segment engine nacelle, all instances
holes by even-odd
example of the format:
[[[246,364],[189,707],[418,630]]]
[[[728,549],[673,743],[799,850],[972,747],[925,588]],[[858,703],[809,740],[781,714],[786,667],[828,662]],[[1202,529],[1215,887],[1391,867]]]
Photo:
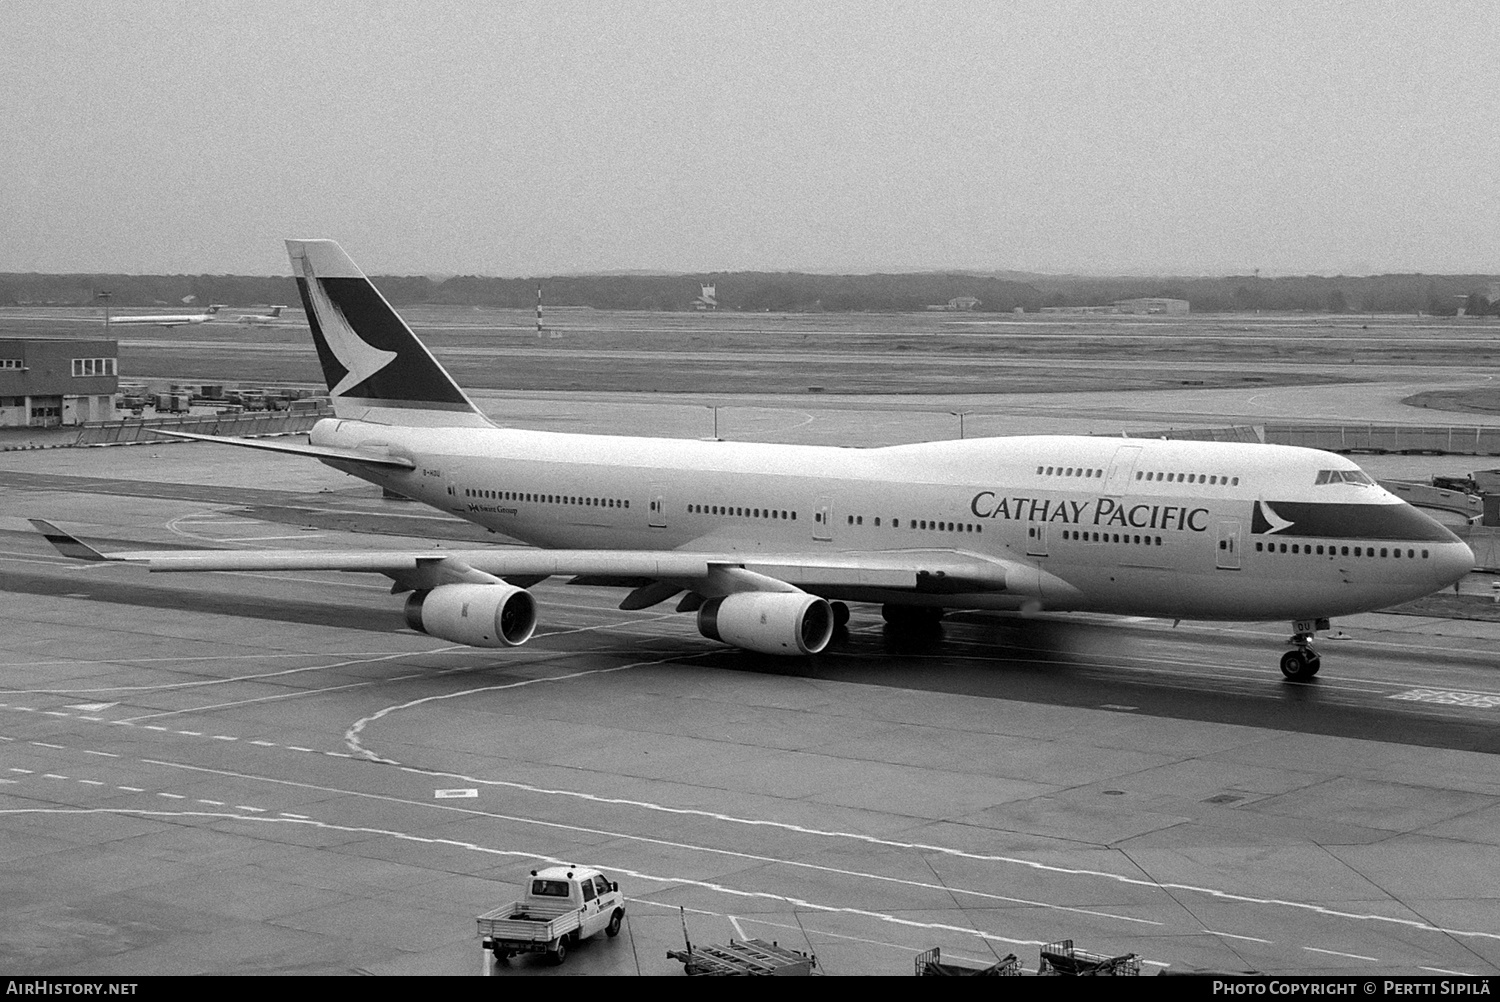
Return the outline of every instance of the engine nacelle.
[[[800,592],[751,592],[738,592],[706,603],[698,611],[698,628],[705,637],[747,650],[774,655],[801,655],[816,654],[825,648],[831,639],[834,627],[834,617],[828,602],[818,597]]]
[[[525,643],[533,634],[537,621],[535,600],[528,591],[505,583],[491,584],[445,584],[432,589],[415,591],[408,597],[405,607],[405,618],[410,627],[420,632],[449,641],[477,647],[496,647],[515,646]]]

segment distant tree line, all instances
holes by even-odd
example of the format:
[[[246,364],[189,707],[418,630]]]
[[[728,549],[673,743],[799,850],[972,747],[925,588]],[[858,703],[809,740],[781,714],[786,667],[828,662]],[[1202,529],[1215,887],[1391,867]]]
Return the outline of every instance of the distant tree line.
[[[822,311],[891,312],[917,311],[962,297],[977,297],[979,312],[1037,311],[1044,307],[1106,306],[1117,300],[1145,297],[1186,299],[1198,313],[1272,311],[1454,315],[1461,306],[1471,315],[1500,314],[1500,303],[1488,300],[1491,276],[1399,274],[1364,277],[1322,277],[1109,278],[949,272],[852,275],[750,272],[728,272],[697,275],[592,275],[515,279],[460,276],[443,279],[403,276],[376,276],[375,281],[392,303],[470,305],[528,309],[535,303],[538,283],[549,305],[628,310],[690,311],[703,283],[715,286],[723,310],[790,312]],[[291,278],[223,275],[61,275],[0,273],[0,305],[99,305],[98,292],[109,291],[112,306],[185,308],[219,303],[231,306],[297,305],[300,301]]]

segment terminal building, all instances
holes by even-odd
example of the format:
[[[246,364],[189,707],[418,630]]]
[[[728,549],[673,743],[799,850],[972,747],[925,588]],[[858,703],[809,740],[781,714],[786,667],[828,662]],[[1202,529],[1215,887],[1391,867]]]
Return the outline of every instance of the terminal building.
[[[118,348],[114,339],[70,339],[31,338],[25,339],[0,339],[0,427],[49,427],[115,420],[115,397],[118,391]]]

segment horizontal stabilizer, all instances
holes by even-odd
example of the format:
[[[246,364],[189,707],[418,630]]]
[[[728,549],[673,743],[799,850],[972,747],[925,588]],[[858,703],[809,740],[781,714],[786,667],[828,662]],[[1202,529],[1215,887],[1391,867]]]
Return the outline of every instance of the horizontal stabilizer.
[[[407,458],[355,449],[273,442],[264,440],[169,431],[152,428],[147,430],[155,434],[188,440],[202,441],[274,452],[278,452],[322,459],[332,459],[369,465],[406,469],[415,469],[415,463]]]
[[[89,561],[105,561],[111,558],[84,543],[51,523],[41,519],[28,519],[41,532],[46,540],[64,556],[73,559]]]

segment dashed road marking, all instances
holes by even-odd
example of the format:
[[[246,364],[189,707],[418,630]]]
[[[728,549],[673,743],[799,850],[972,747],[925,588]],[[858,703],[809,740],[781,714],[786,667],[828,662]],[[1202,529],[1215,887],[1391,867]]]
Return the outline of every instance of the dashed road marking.
[[[1303,949],[1310,952],[1317,952],[1323,954],[1336,956],[1376,963],[1380,962],[1379,958],[1372,957],[1343,952],[1304,946]]]
[[[77,781],[87,785],[102,786],[107,785],[101,781],[86,779],[81,779]]]
[[[251,740],[250,744],[263,747],[276,747],[277,745],[273,742],[261,740]]]
[[[116,758],[120,758],[120,755],[103,751],[84,749],[84,753],[102,757]]]
[[[214,800],[198,798],[196,802],[210,806],[224,806],[224,802]]]
[[[183,795],[165,792],[158,792],[157,795],[164,798],[181,800],[187,798]]]
[[[167,732],[169,728],[155,725],[143,725],[145,729],[160,732]]]
[[[212,740],[227,741],[237,741],[238,737],[227,735],[212,735]],[[187,732],[179,732],[182,733],[189,733]]]
[[[203,736],[203,732],[199,732],[186,730],[178,730],[176,733],[187,736]]]
[[[22,774],[33,774],[32,770],[16,767],[10,767],[9,771]]]
[[[235,805],[235,809],[247,811],[255,813],[265,813],[266,809],[245,805]]]
[[[1389,699],[1421,702],[1486,709],[1500,708],[1500,695],[1424,688],[1418,688],[1391,695]]]
[[[43,774],[43,778],[65,780],[69,778],[68,776],[60,774],[47,773]]]
[[[31,741],[29,743],[35,746],[43,747],[58,750],[66,750],[65,746],[39,741]]]
[[[145,792],[143,788],[131,786],[117,785],[116,788],[126,792]]]
[[[478,798],[478,790],[474,788],[465,788],[463,789],[439,789],[434,791],[434,799],[447,799]]]
[[[290,750],[300,752],[312,753],[314,749],[298,746],[285,746]]]

